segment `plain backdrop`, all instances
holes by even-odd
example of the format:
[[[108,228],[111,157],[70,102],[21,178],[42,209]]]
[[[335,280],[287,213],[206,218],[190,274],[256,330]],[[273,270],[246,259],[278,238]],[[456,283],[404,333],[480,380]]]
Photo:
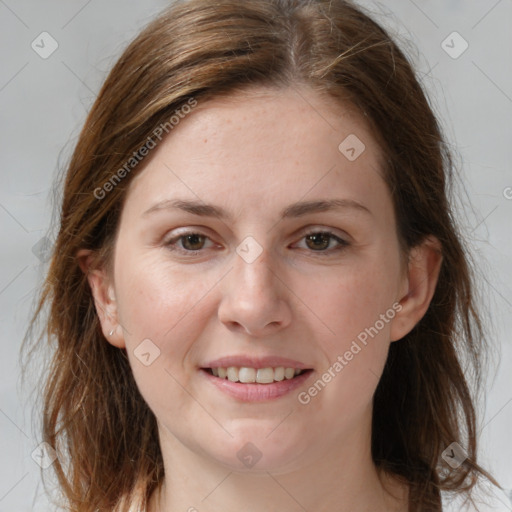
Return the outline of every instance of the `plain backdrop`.
[[[1,182],[0,193],[0,234],[2,242],[0,277],[1,354],[0,361],[0,512],[49,511],[41,485],[40,468],[32,456],[40,442],[31,412],[30,383],[20,384],[19,351],[36,291],[45,270],[48,229],[52,218],[51,183],[69,158],[86,115],[108,71],[124,47],[151,18],[169,3],[163,0],[61,0],[0,0],[0,113]],[[512,74],[510,65],[512,49],[512,0],[395,0],[383,3],[366,0],[360,3],[374,13],[377,20],[392,29],[416,66],[452,146],[456,148],[462,188],[460,213],[472,248],[486,276],[481,282],[482,294],[491,314],[492,340],[497,349],[486,388],[479,423],[482,462],[508,491],[497,496],[501,510],[512,510],[512,446],[510,439],[512,427],[512,271],[512,170]]]

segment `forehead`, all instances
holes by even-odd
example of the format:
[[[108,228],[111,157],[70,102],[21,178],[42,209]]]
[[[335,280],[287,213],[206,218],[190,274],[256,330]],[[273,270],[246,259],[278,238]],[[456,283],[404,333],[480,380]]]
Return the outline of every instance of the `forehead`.
[[[132,181],[128,194],[127,203],[137,203],[138,209],[151,206],[156,201],[186,196],[191,199],[233,206],[235,214],[242,208],[262,206],[262,200],[279,203],[279,210],[287,202],[293,202],[301,198],[312,199],[335,190],[349,194],[355,200],[372,195],[382,194],[384,185],[380,170],[380,151],[363,118],[352,106],[341,104],[334,99],[304,88],[272,89],[258,88],[201,102],[188,114],[156,148],[149,163]]]

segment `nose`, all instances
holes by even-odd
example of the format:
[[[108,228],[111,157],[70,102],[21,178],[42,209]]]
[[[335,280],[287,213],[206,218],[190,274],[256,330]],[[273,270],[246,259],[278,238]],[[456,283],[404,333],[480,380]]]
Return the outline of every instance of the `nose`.
[[[236,330],[243,334],[248,334],[255,337],[264,337],[275,333],[289,325],[292,317],[289,301],[290,291],[285,282],[285,277],[272,262],[267,251],[263,250],[255,261],[247,262],[237,254],[234,259],[234,267],[223,281],[222,297],[219,307],[218,314],[220,321],[232,330]]]

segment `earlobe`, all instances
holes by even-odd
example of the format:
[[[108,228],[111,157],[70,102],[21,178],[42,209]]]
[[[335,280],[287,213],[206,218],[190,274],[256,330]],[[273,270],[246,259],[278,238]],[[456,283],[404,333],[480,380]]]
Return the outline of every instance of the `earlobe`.
[[[411,249],[409,256],[408,266],[403,296],[399,297],[399,302],[402,308],[393,320],[391,328],[391,341],[399,340],[409,333],[425,314],[434,295],[442,263],[442,250],[441,245],[437,238],[429,236],[419,245]]]
[[[89,250],[80,250],[77,254],[77,261],[82,271],[86,274],[94,301],[96,311],[102,328],[103,334],[107,341],[118,348],[125,348],[123,332],[119,325],[117,305],[113,284],[105,269],[95,265],[95,256],[93,252]]]

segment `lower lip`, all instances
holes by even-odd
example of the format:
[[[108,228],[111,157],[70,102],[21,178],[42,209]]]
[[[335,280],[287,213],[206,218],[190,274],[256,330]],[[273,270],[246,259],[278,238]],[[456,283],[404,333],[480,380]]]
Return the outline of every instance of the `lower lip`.
[[[227,379],[222,379],[211,374],[207,371],[201,368],[200,373],[204,375],[214,385],[223,392],[244,402],[258,402],[272,400],[283,396],[291,392],[300,386],[313,374],[313,370],[308,370],[293,378],[268,384],[231,382]]]

